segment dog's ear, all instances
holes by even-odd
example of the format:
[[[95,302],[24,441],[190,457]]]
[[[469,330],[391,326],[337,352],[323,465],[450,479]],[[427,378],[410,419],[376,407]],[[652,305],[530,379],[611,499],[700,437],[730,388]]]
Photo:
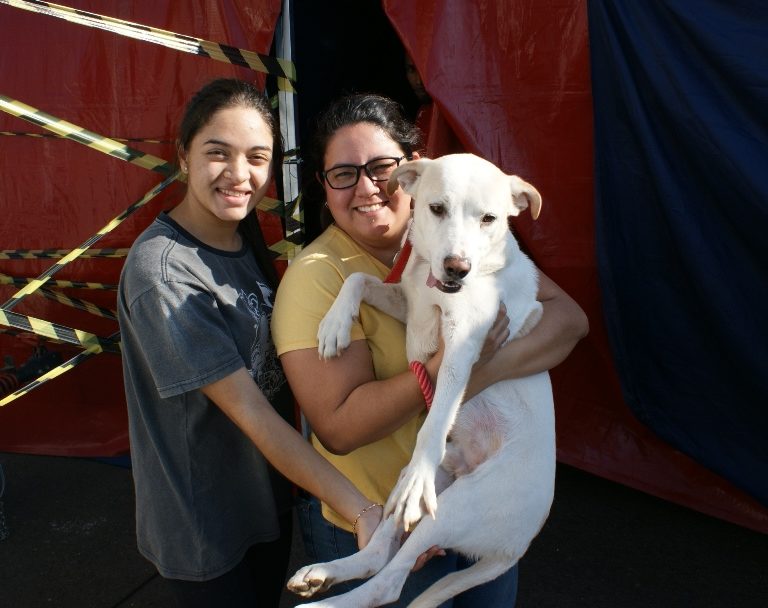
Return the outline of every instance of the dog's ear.
[[[387,191],[388,195],[392,195],[398,187],[402,187],[407,194],[413,195],[421,175],[427,166],[433,160],[429,159],[423,158],[405,163],[396,168],[392,174],[387,184]]]
[[[510,175],[509,179],[513,205],[513,211],[512,215],[519,215],[519,213],[529,207],[533,220],[537,219],[540,213],[542,205],[542,197],[535,187],[516,176]]]

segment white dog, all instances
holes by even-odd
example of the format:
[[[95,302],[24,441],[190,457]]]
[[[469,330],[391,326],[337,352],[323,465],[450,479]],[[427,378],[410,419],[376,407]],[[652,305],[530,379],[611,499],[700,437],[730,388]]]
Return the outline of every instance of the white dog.
[[[288,583],[290,589],[306,598],[340,581],[375,576],[351,592],[311,604],[316,607],[359,608],[395,602],[417,557],[435,544],[477,559],[476,563],[437,582],[410,605],[419,608],[434,607],[461,592],[502,575],[521,558],[547,518],[553,497],[555,472],[555,428],[551,386],[547,372],[495,384],[460,406],[467,382],[501,302],[505,303],[512,338],[527,334],[540,319],[542,308],[537,299],[537,276],[534,264],[523,254],[508,227],[507,218],[529,207],[534,218],[539,214],[542,199],[536,189],[516,176],[507,175],[489,162],[469,154],[454,154],[433,160],[422,159],[399,166],[388,183],[390,192],[399,185],[414,198],[414,215],[409,237],[413,249],[399,284],[387,284],[362,272],[349,276],[318,332],[320,356],[332,357],[349,345],[350,326],[362,300],[406,322],[408,360],[425,361],[438,347],[438,328],[446,343],[432,406],[418,437],[412,459],[403,472],[385,507],[385,518],[366,547],[351,557],[301,568]],[[414,529],[400,548],[401,531]]]

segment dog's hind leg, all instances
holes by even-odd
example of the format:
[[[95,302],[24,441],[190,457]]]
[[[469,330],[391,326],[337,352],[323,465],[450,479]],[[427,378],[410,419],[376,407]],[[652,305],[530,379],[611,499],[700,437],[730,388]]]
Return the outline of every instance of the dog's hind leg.
[[[444,577],[435,583],[410,603],[408,608],[433,608],[464,591],[493,580],[502,575],[514,565],[514,560],[498,557],[483,557],[468,568],[454,572]]]
[[[348,592],[317,603],[309,604],[314,608],[371,608],[388,604],[397,601],[410,572],[419,557],[432,546],[444,546],[450,535],[450,531],[443,522],[424,518],[409,536],[391,560],[377,574],[360,586]],[[385,521],[394,521],[392,516]]]
[[[395,553],[400,545],[400,532],[396,527],[393,517],[389,517],[378,526],[369,543],[360,551],[350,556],[324,563],[320,563],[306,566],[297,571],[287,583],[288,589],[303,597],[311,597],[316,593],[324,591],[337,583],[349,580],[367,578],[380,571]]]

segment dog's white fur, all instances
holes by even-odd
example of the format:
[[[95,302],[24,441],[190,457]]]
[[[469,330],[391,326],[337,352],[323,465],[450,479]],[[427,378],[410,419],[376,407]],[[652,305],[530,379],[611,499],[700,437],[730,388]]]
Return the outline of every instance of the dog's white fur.
[[[506,307],[512,339],[526,334],[539,320],[542,308],[537,300],[537,269],[522,252],[508,228],[507,217],[530,207],[533,217],[538,216],[542,199],[534,187],[517,177],[506,175],[491,163],[470,154],[456,154],[433,160],[422,159],[404,164],[391,176],[390,191],[399,185],[414,198],[414,215],[409,239],[414,247],[399,284],[388,284],[363,273],[351,274],[319,328],[320,356],[332,357],[349,345],[350,326],[363,300],[406,322],[408,359],[424,361],[438,348],[438,324],[446,345],[433,405],[419,434],[413,455],[388,500],[383,521],[364,550],[347,558],[301,568],[289,581],[288,587],[306,598],[340,581],[375,576],[353,591],[312,604],[317,607],[356,608],[395,602],[417,557],[434,545],[455,550],[478,560],[471,568],[450,574],[424,592],[410,607],[434,607],[461,592],[500,576],[520,559],[545,522],[553,499],[555,470],[555,427],[551,386],[547,372],[497,383],[460,406],[473,364],[477,361],[486,336],[503,301]],[[400,548],[399,541],[403,528],[408,531],[418,524]]]

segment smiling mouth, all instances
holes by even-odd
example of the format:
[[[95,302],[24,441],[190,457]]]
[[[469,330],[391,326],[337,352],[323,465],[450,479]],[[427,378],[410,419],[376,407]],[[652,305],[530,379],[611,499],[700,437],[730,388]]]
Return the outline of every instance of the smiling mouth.
[[[229,198],[242,199],[248,198],[251,194],[251,191],[242,191],[230,190],[218,188],[218,192],[224,196]]]
[[[376,203],[368,205],[361,206],[355,207],[355,211],[362,213],[368,213],[375,212],[381,209],[386,206],[386,202],[379,202],[381,203]]]

